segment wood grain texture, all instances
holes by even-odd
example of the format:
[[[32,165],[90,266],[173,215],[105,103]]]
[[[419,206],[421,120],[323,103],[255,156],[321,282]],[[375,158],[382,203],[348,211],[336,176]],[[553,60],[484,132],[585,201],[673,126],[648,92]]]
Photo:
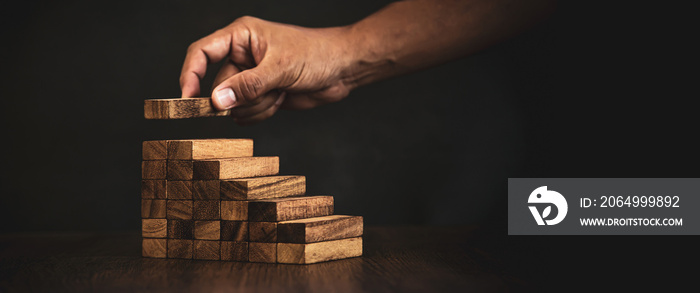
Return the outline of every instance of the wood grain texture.
[[[249,237],[248,228],[248,222],[244,221],[221,221],[221,240],[227,241],[231,241],[242,242],[248,241]]]
[[[193,258],[201,260],[220,260],[220,241],[196,240],[194,240],[194,251]]]
[[[277,262],[281,263],[296,264],[309,264],[360,256],[362,255],[362,237],[351,238],[306,244],[286,243],[277,243]]]
[[[333,215],[329,216],[311,218],[288,221],[279,222],[277,226],[277,236],[279,242],[292,243],[309,243],[349,238],[358,237],[363,234],[363,218],[360,216]]]
[[[166,258],[167,254],[167,239],[142,238],[142,257],[161,258]]]
[[[194,226],[194,238],[200,240],[221,240],[221,225],[220,221],[195,221]]]
[[[194,200],[220,200],[220,180],[193,180],[192,183],[192,196]]]
[[[223,200],[220,202],[221,208],[221,220],[238,221],[248,221],[248,201],[231,201]]]
[[[249,236],[249,241],[254,242],[259,242],[274,243],[278,241],[277,226],[277,222],[249,222],[249,226],[248,230]]]
[[[250,201],[248,205],[248,216],[250,221],[263,222],[276,222],[299,219],[324,216],[333,214],[333,196],[310,196],[308,197],[298,197]]]
[[[143,160],[163,160],[167,159],[167,140],[158,140],[156,141],[144,141],[142,144],[142,156]]]
[[[167,237],[173,239],[194,239],[194,220],[186,220],[168,219],[167,228],[168,232],[167,233]]]
[[[142,179],[166,179],[166,160],[152,160],[150,161],[142,161]]]
[[[168,149],[167,154],[168,159],[173,160],[195,160],[218,159],[240,157],[249,157],[253,155],[253,139],[197,139],[195,140],[169,140],[167,144]]]
[[[183,180],[166,180],[166,195],[168,199],[191,200],[193,197],[193,182],[188,180],[187,181]]]
[[[175,239],[167,239],[167,258],[189,259],[193,259],[193,248],[194,250],[193,240]]]
[[[249,261],[252,262],[273,263],[277,262],[277,243],[268,243],[248,242],[249,257]]]
[[[167,208],[166,215],[166,219],[177,219],[188,220],[192,219],[193,213],[193,201],[189,200],[166,200],[166,207]]]
[[[193,219],[198,220],[217,220],[221,219],[220,211],[220,201],[216,200],[195,200],[194,202],[193,215]]]
[[[142,199],[166,199],[166,180],[142,180],[141,193]]]
[[[177,160],[167,160],[167,174],[166,178],[169,180],[193,180],[193,161]]]
[[[304,176],[269,176],[267,177],[244,178],[240,179],[222,180],[220,188],[222,199],[247,200],[278,198],[293,196],[304,195],[306,191],[306,180]]]
[[[279,157],[241,157],[239,158],[234,158],[214,160],[206,160],[194,161],[193,169],[194,173],[193,178],[197,180],[234,179],[239,178],[276,175],[279,171]]]
[[[149,119],[178,119],[203,117],[226,116],[230,115],[230,110],[218,111],[212,106],[211,101],[209,97],[198,97],[194,98],[183,98],[161,99],[148,99],[144,101],[144,118]]]
[[[145,219],[166,219],[166,200],[144,199],[141,202],[141,217]]]
[[[147,238],[167,238],[167,219],[142,219],[142,237]]]
[[[248,262],[248,242],[221,241],[220,246],[221,250],[220,255],[221,260],[227,261],[231,261]]]

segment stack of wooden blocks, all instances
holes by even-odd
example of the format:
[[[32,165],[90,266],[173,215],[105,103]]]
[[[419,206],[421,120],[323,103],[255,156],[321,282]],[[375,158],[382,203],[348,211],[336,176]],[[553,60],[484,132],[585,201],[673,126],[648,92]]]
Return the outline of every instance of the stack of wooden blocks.
[[[304,196],[306,189],[305,176],[276,176],[279,171],[279,157],[253,157],[253,141],[249,139],[208,139],[203,140],[164,140],[143,142],[142,183],[142,255],[146,257],[303,264],[360,256],[362,252],[363,219],[359,216],[333,215],[334,204],[332,196]]]

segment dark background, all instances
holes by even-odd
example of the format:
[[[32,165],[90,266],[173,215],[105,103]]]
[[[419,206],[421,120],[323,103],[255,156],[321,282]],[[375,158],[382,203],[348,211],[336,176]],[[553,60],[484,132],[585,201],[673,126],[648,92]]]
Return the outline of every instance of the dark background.
[[[281,173],[307,175],[309,194],[335,195],[337,213],[363,215],[367,224],[438,224],[505,223],[507,177],[698,177],[696,92],[697,74],[682,74],[682,70],[696,71],[691,55],[689,20],[682,17],[683,8],[630,5],[585,6],[566,2],[551,18],[526,33],[470,57],[421,72],[359,88],[342,102],[302,112],[283,111],[257,126],[239,127],[226,117],[172,121],[148,121],[143,118],[143,98],[179,97],[178,77],[187,45],[244,15],[310,27],[348,25],[377,10],[391,1],[121,1],[96,3],[92,1],[34,1],[2,12],[2,59],[3,125],[0,213],[4,231],[87,230],[118,230],[139,228],[140,148],[142,140],[227,137],[255,139],[256,155],[278,155],[281,159]],[[209,87],[215,71],[211,71],[204,86]]]
[[[689,277],[680,265],[698,263],[698,237],[506,237],[506,186],[508,177],[699,177],[698,106],[697,20],[689,7],[655,4],[592,4],[582,1],[561,3],[556,13],[536,28],[478,54],[439,67],[359,88],[342,102],[303,112],[281,112],[257,126],[239,127],[226,118],[147,122],[143,117],[143,99],[179,96],[178,78],[187,45],[244,15],[310,27],[348,25],[384,6],[388,1],[298,1],[94,1],[23,2],[16,8],[2,10],[1,82],[3,131],[0,167],[0,232],[139,230],[140,147],[142,140],[227,137],[255,139],[256,155],[280,155],[282,173],[307,175],[309,194],[335,195],[337,214],[364,215],[367,225],[454,224],[480,224],[503,236],[499,257],[508,259],[508,267],[544,282],[564,282],[598,288],[598,282],[611,281],[625,289],[629,284],[667,286]],[[211,85],[213,70],[204,85]]]

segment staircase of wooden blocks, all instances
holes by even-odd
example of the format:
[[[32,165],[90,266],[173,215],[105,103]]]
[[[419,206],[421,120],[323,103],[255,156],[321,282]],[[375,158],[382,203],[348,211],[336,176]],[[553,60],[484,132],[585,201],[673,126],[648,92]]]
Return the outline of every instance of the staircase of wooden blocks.
[[[142,181],[142,253],[143,257],[304,264],[361,256],[362,249],[363,218],[359,216],[333,215],[334,207],[333,196],[304,196],[306,191],[306,181],[304,176],[279,176],[279,157],[253,157],[253,141],[249,139],[208,139],[203,140],[164,140],[143,142]]]

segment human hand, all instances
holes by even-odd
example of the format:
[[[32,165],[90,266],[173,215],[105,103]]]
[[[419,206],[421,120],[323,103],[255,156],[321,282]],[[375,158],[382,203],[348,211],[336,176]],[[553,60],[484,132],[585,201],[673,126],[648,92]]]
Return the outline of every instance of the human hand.
[[[232,109],[232,115],[238,124],[249,124],[261,121],[270,117],[281,107],[292,109],[305,109],[340,100],[347,96],[353,85],[344,78],[351,63],[344,28],[331,28],[313,29],[271,22],[251,17],[241,17],[228,26],[194,43],[189,47],[181,73],[180,82],[183,97],[192,97],[200,95],[200,79],[205,75],[208,64],[226,60],[216,77],[211,97],[213,105],[219,110]]]

